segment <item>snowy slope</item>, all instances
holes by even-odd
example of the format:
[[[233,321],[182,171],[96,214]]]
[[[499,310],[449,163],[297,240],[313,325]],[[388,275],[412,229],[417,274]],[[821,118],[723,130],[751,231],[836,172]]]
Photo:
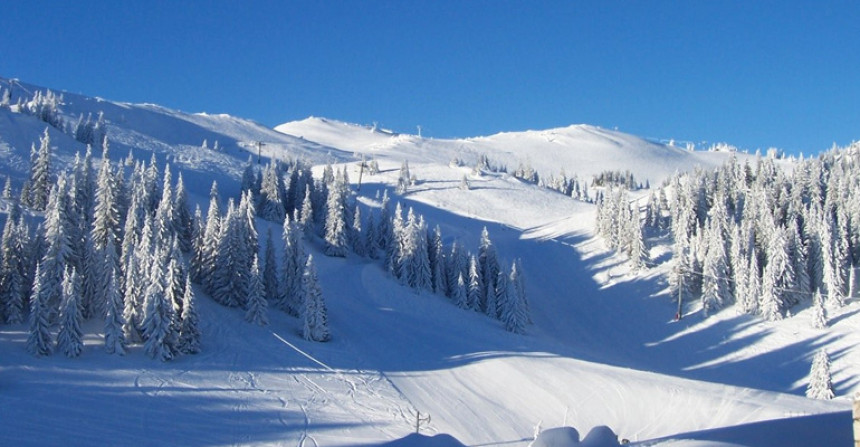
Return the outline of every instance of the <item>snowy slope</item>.
[[[325,257],[312,245],[329,311],[333,340],[324,344],[305,342],[298,335],[299,321],[275,310],[266,329],[246,324],[240,311],[219,306],[197,291],[204,335],[202,353],[162,363],[148,359],[138,346],[123,358],[103,354],[98,323],[87,325],[87,345],[81,358],[34,358],[25,351],[26,325],[0,326],[0,405],[15,410],[0,418],[0,444],[21,445],[75,444],[82,445],[368,445],[403,438],[414,430],[416,411],[432,416],[423,434],[448,433],[467,445],[527,445],[538,422],[544,427],[571,425],[583,433],[604,424],[623,437],[649,445],[701,445],[710,441],[757,446],[762,437],[779,430],[756,422],[801,416],[808,433],[829,444],[845,439],[847,400],[813,401],[801,397],[811,355],[822,345],[831,346],[837,393],[845,397],[856,390],[858,302],[846,306],[829,332],[809,330],[803,316],[761,326],[729,309],[709,319],[671,321],[674,310],[658,267],[633,277],[621,258],[608,253],[592,234],[594,207],[498,173],[473,173],[471,167],[450,167],[450,158],[483,155],[513,165],[516,158],[583,176],[609,169],[629,169],[654,183],[675,171],[718,162],[727,155],[690,153],[588,126],[451,141],[396,135],[319,118],[278,127],[288,136],[227,115],[192,115],[155,106],[116,103],[66,94],[68,116],[105,110],[116,160],[133,150],[137,158],[148,160],[150,152],[181,167],[199,201],[204,202],[211,180],[217,180],[224,196],[234,195],[249,153],[240,142],[265,141],[275,157],[305,157],[317,163],[345,163],[354,184],[358,179],[355,162],[363,154],[377,158],[382,172],[364,176],[359,201],[372,208],[384,188],[392,193],[401,162],[408,159],[419,184],[395,199],[425,215],[431,225],[440,225],[447,244],[456,241],[475,251],[481,227],[487,226],[502,258],[523,260],[533,321],[525,337],[506,333],[497,321],[456,308],[444,298],[400,286],[376,263],[352,256],[344,260]],[[30,145],[45,128],[33,118],[0,111],[0,168],[23,180]],[[61,163],[83,146],[51,129]],[[199,148],[203,139],[223,145],[223,153]],[[258,230],[262,238],[272,224],[260,221]],[[470,181],[469,191],[458,188],[464,174]],[[809,445],[799,436],[795,445]]]
[[[455,157],[471,165],[482,155],[487,155],[492,162],[507,166],[510,172],[521,164],[530,166],[543,176],[557,176],[563,172],[569,177],[575,176],[590,181],[591,177],[607,170],[632,172],[637,181],[658,184],[677,171],[687,171],[697,166],[708,168],[722,164],[730,154],[725,152],[692,152],[672,146],[650,142],[635,136],[588,125],[575,125],[564,128],[521,132],[507,132],[485,137],[452,140],[424,138],[412,135],[394,133],[324,118],[312,117],[276,126],[276,130],[328,146],[380,158],[404,158],[410,162],[447,163]],[[744,159],[749,158],[744,154],[738,154]]]

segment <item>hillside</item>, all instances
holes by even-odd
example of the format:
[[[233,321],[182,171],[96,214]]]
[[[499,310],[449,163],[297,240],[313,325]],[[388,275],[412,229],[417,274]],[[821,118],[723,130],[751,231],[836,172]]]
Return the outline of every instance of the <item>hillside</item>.
[[[495,319],[456,308],[447,298],[399,285],[377,262],[350,254],[346,259],[324,257],[317,242],[308,244],[318,268],[332,332],[330,343],[306,342],[299,336],[300,321],[272,308],[265,329],[245,323],[242,311],[219,306],[197,287],[204,351],[163,363],[148,358],[137,345],[123,358],[103,353],[100,322],[87,322],[85,350],[80,358],[34,357],[26,352],[27,324],[0,325],[0,406],[16,409],[0,420],[0,438],[13,445],[63,444],[72,433],[80,445],[142,444],[147,445],[370,445],[404,437],[414,430],[416,411],[432,416],[423,433],[448,433],[467,445],[527,445],[538,422],[543,428],[570,424],[586,434],[592,426],[608,425],[620,436],[647,445],[705,438],[751,446],[776,429],[759,421],[795,418],[824,444],[842,443],[850,431],[849,400],[815,401],[802,397],[813,352],[822,345],[830,349],[837,395],[848,396],[856,390],[857,302],[844,308],[826,333],[810,329],[802,317],[764,325],[728,309],[710,318],[693,317],[673,323],[674,305],[666,291],[664,263],[637,275],[630,274],[623,258],[609,252],[593,234],[594,206],[496,172],[473,172],[472,165],[481,154],[510,167],[525,161],[538,170],[587,177],[608,170],[630,170],[636,178],[656,184],[676,171],[719,165],[729,154],[688,152],[615,132],[587,126],[458,140],[428,139],[316,118],[279,126],[276,131],[227,115],[188,114],[151,105],[124,104],[65,93],[61,111],[67,121],[103,111],[114,161],[131,153],[145,161],[152,155],[185,176],[192,202],[206,208],[210,183],[217,180],[223,199],[238,197],[241,175],[259,140],[265,159],[303,158],[314,164],[317,177],[325,163],[346,168],[364,211],[377,210],[383,190],[442,229],[445,245],[456,242],[474,251],[482,228],[486,226],[502,259],[522,259],[532,319],[525,336],[507,333]],[[46,127],[34,117],[0,109],[0,169],[13,177],[13,189],[19,190],[27,173],[30,147]],[[69,166],[75,152],[86,147],[60,131],[49,128],[58,166]],[[395,194],[400,165],[407,159],[418,182],[403,194]],[[379,162],[379,174],[363,173],[360,191],[356,166],[363,155]],[[279,225],[257,219],[261,245],[267,230],[280,231]],[[38,88],[17,83],[19,96]],[[804,422],[818,414],[827,424]],[[453,157],[467,162],[463,167],[449,164]],[[466,176],[469,190],[458,187]]]

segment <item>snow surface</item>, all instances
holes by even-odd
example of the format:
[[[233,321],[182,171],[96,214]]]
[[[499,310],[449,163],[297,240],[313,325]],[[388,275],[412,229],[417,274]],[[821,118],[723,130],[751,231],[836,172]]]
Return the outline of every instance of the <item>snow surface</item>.
[[[345,259],[327,258],[312,247],[329,313],[333,341],[319,344],[301,340],[299,320],[272,310],[268,328],[246,324],[240,310],[221,307],[196,290],[203,333],[203,353],[164,363],[151,360],[136,346],[123,358],[103,353],[100,322],[88,322],[82,357],[33,357],[25,351],[26,325],[0,325],[0,445],[383,445],[456,445],[450,437],[414,437],[416,413],[432,416],[422,434],[449,434],[466,445],[529,445],[536,427],[571,426],[586,434],[594,427],[608,426],[620,437],[645,445],[837,445],[850,438],[849,400],[815,401],[802,397],[812,355],[825,345],[831,355],[837,396],[849,396],[857,389],[859,303],[831,312],[831,329],[809,330],[807,309],[784,321],[766,324],[728,309],[705,320],[696,312],[675,323],[673,299],[666,294],[664,254],[656,247],[657,266],[635,275],[593,235],[594,207],[503,175],[448,165],[453,156],[466,160],[484,154],[511,167],[528,160],[535,168],[586,176],[608,169],[628,169],[654,185],[675,171],[720,164],[726,153],[691,153],[589,125],[463,140],[437,140],[394,134],[319,118],[278,126],[279,132],[227,115],[189,114],[156,106],[125,104],[67,94],[64,111],[73,123],[79,113],[105,111],[114,161],[132,152],[147,161],[151,152],[183,172],[192,200],[205,206],[211,181],[216,179],[223,197],[238,195],[240,175],[255,148],[247,143],[262,140],[264,158],[293,156],[349,168],[351,182],[358,183],[357,162],[363,156],[377,158],[382,172],[363,176],[359,200],[375,207],[383,189],[393,193],[401,163],[407,159],[419,183],[394,200],[414,208],[442,230],[446,245],[456,241],[474,252],[481,229],[486,225],[502,259],[522,259],[533,322],[524,337],[505,332],[497,321],[457,308],[442,297],[405,288],[393,281],[377,263],[351,255]],[[26,175],[30,147],[46,126],[34,118],[0,110],[0,168],[20,186]],[[50,128],[57,161],[66,164],[83,145]],[[200,148],[203,140],[223,146],[221,153]],[[278,227],[259,220],[259,235]],[[458,188],[464,175],[470,179],[471,190]]]

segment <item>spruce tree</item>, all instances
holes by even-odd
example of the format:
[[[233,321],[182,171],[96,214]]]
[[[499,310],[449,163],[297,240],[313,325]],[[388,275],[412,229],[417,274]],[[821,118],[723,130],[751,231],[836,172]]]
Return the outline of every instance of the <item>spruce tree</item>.
[[[144,352],[152,358],[164,361],[171,360],[174,356],[178,337],[175,311],[173,305],[168,300],[166,289],[166,272],[163,263],[155,262],[152,266],[144,300],[144,313],[141,326],[144,340]],[[161,250],[160,256],[165,256],[165,250]]]
[[[34,146],[33,150],[35,157],[31,157],[31,169],[29,181],[29,191],[28,195],[29,201],[24,203],[36,210],[45,210],[48,203],[49,195],[51,188],[52,178],[51,155],[51,140],[47,127],[40,139],[40,146],[37,151]]]
[[[51,328],[50,317],[51,311],[46,301],[47,293],[43,291],[41,283],[41,263],[37,265],[34,283],[32,291],[30,305],[29,328],[29,333],[27,341],[27,351],[36,356],[50,355],[53,351],[53,336],[51,332]]]
[[[124,307],[122,295],[120,294],[118,277],[116,269],[112,269],[108,274],[108,286],[106,290],[106,304],[104,329],[105,345],[105,349],[108,354],[113,354],[124,355],[126,350],[127,343],[124,332],[125,321],[123,317],[123,313]]]
[[[199,319],[196,308],[196,301],[193,294],[192,285],[190,278],[186,277],[179,334],[178,348],[180,352],[187,354],[195,354],[200,352],[201,332],[199,326]]]
[[[311,341],[324,342],[329,340],[330,336],[327,319],[327,310],[318,281],[316,270],[313,260],[313,256],[309,255],[306,262],[301,285],[302,310],[301,317],[303,324],[302,335],[306,340]]]
[[[825,349],[821,349],[816,354],[813,360],[810,371],[809,381],[806,392],[806,396],[813,399],[829,400],[835,397],[833,390],[832,383],[829,357]]]
[[[173,220],[172,224],[173,228],[173,233],[177,235],[180,249],[184,253],[189,253],[193,250],[195,221],[191,213],[188,201],[188,195],[184,183],[182,174],[180,171],[173,196],[172,211]]]
[[[484,289],[480,274],[479,273],[477,260],[474,256],[470,256],[469,263],[469,280],[467,294],[467,298],[468,308],[475,311],[481,311],[480,303],[482,292]]]
[[[461,272],[458,272],[457,280],[455,287],[451,289],[451,298],[454,303],[458,307],[462,309],[469,309],[468,297],[468,293],[466,283]]]
[[[64,273],[62,285],[62,302],[60,312],[60,322],[57,340],[57,347],[60,352],[71,358],[79,356],[83,349],[82,331],[81,328],[83,317],[81,313],[80,298],[80,285],[77,274],[72,268],[67,268]]]
[[[826,312],[822,296],[819,290],[816,291],[813,297],[811,326],[816,329],[824,329],[828,326]]]
[[[347,252],[347,231],[344,213],[342,192],[343,192],[338,179],[330,189],[328,193],[327,208],[328,213],[325,223],[325,244],[324,251],[327,256],[345,257]]]
[[[281,283],[278,304],[279,308],[294,316],[299,316],[301,307],[301,284],[305,265],[304,252],[301,243],[301,230],[286,217],[283,227],[283,250],[281,268]]]
[[[247,309],[245,314],[245,318],[248,322],[262,326],[268,325],[268,318],[267,311],[268,307],[263,283],[260,270],[257,256],[254,255],[251,268],[249,282],[247,304]]]
[[[275,253],[275,249],[273,241],[271,228],[267,229],[266,246],[264,257],[264,265],[262,274],[264,291],[264,296],[269,303],[275,303],[279,300],[280,290],[278,274],[278,267]]]

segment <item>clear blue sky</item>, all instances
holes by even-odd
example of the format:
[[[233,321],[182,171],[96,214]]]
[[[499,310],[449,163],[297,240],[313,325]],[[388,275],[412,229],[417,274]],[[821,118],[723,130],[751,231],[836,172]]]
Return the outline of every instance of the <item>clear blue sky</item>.
[[[713,142],[724,141],[749,149],[773,147],[809,154],[860,138],[860,2],[770,1],[414,1],[61,1],[13,0],[4,4],[0,16],[0,75],[46,86],[121,101],[155,103],[191,112],[230,113],[271,126],[312,115],[365,124],[375,121],[394,130],[413,133],[422,124],[425,136],[441,137],[486,135],[502,131],[537,129],[587,123],[648,137]]]

